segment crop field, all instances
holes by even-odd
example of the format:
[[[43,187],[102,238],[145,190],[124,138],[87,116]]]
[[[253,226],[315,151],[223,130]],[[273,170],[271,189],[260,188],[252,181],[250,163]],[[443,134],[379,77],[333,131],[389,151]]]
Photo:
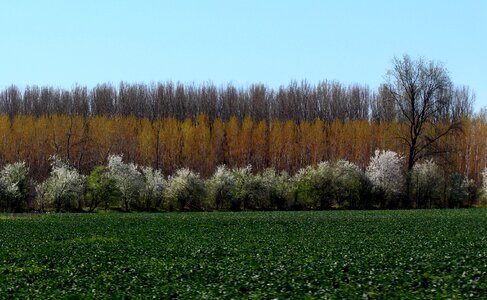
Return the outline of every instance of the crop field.
[[[303,212],[175,213],[52,214],[42,215],[0,215],[0,298],[189,298],[322,298],[478,298],[487,297],[487,209],[469,209],[463,210],[345,211]]]

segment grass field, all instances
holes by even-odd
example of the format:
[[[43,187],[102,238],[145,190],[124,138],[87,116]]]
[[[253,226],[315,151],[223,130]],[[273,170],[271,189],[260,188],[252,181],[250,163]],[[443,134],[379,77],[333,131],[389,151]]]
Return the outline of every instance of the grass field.
[[[141,213],[34,215],[0,215],[0,298],[120,298],[124,297],[139,298],[256,298],[359,298],[432,298],[441,297],[471,298],[487,297],[487,209],[470,209],[465,210],[280,212],[224,213],[171,213],[145,214]]]

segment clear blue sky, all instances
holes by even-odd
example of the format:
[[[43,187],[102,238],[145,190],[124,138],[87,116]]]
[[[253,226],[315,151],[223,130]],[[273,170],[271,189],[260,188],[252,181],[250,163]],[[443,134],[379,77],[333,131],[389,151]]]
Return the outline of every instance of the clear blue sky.
[[[374,89],[381,83],[393,57],[408,54],[414,58],[420,56],[445,63],[453,82],[470,86],[477,94],[476,108],[487,106],[487,1],[426,0],[402,1],[385,1],[237,0],[151,1],[97,0],[65,1],[17,0],[1,2],[0,10],[0,89],[14,83],[21,87],[32,84],[69,88],[77,83],[91,87],[102,82],[118,83],[122,81],[147,83],[168,80],[199,83],[209,81],[218,85],[230,82],[244,86],[250,83],[263,83],[273,87],[288,84],[291,79],[308,80],[311,84],[326,79],[349,83],[367,84]]]

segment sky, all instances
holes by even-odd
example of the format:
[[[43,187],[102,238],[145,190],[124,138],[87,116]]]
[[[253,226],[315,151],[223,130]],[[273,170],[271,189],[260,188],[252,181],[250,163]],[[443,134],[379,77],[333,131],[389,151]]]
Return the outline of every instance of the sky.
[[[384,80],[384,76],[391,67],[393,58],[407,54],[414,58],[420,57],[443,63],[455,84],[469,86],[476,94],[475,110],[487,105],[487,0],[411,0],[407,1],[379,0],[359,1],[353,0],[327,1],[298,0],[294,1],[278,0],[176,0],[172,1],[86,0],[81,1],[19,0],[14,1],[0,0],[0,89],[14,84],[21,87],[33,84],[69,88],[76,84],[92,87],[99,83],[109,82],[117,85],[121,81],[133,83],[147,83],[171,80],[186,83],[197,83],[213,82],[216,86],[232,83],[240,87],[259,82],[274,89],[293,80],[305,80],[313,84],[323,80],[336,80],[346,84],[365,84],[375,90]]]

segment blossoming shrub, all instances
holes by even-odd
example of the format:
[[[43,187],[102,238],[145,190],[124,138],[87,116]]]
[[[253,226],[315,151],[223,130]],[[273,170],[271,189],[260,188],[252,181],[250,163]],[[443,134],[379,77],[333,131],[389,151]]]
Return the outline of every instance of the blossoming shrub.
[[[154,169],[151,167],[144,167],[141,169],[144,182],[144,186],[141,196],[145,210],[152,210],[158,208],[162,205],[163,196],[167,185],[167,182],[164,176],[160,170]]]
[[[251,170],[252,168],[250,165],[244,168],[239,168],[234,170],[236,181],[236,190],[235,197],[236,201],[235,209],[252,210],[266,210],[270,208],[270,187],[261,175],[262,174],[253,174]]]
[[[476,186],[473,180],[469,179],[463,175],[459,173],[452,173],[448,179],[449,183],[447,185],[447,203],[445,207],[453,208],[468,207],[472,205],[476,196]]]
[[[204,182],[199,175],[186,168],[183,168],[176,171],[174,175],[169,177],[167,187],[165,191],[164,196],[167,202],[165,207],[170,210],[177,209],[182,210],[203,210],[203,200],[205,197],[205,186]]]
[[[120,192],[120,205],[125,211],[129,211],[132,208],[139,209],[143,206],[141,200],[141,194],[145,185],[143,175],[139,172],[136,164],[132,163],[124,163],[121,155],[110,155],[108,159],[108,164],[109,176],[114,179],[116,186]]]
[[[26,202],[29,194],[29,169],[24,162],[18,162],[5,165],[0,172],[0,209],[4,211],[13,212],[19,212],[26,206]]]
[[[419,208],[439,207],[443,207],[444,203],[442,200],[443,192],[445,185],[444,177],[438,165],[433,160],[427,160],[427,161],[416,163],[411,172],[411,195],[414,207]]]
[[[371,158],[368,166],[366,170],[366,174],[373,186],[374,195],[378,198],[381,208],[390,207],[397,207],[402,193],[404,193],[405,180],[403,166],[404,158],[397,153],[389,150],[385,151],[376,150],[375,155]]]
[[[222,210],[236,209],[236,202],[235,198],[236,190],[236,181],[235,174],[224,165],[219,166],[212,176],[208,179],[206,183],[207,197],[207,206],[212,209]]]
[[[81,175],[78,171],[67,163],[56,156],[52,156],[51,159],[51,165],[52,169],[48,178],[36,187],[37,197],[39,208],[42,210],[50,208],[54,208],[56,212],[60,212],[62,210],[68,211],[81,208],[84,191],[85,176]]]

